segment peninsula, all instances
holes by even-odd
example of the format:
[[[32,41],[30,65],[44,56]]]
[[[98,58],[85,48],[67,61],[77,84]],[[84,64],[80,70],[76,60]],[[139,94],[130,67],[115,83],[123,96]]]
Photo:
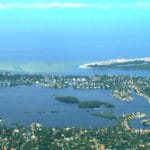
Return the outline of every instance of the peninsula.
[[[115,59],[107,61],[103,61],[90,63],[83,65],[80,66],[80,68],[96,68],[105,69],[103,68],[108,69],[106,68],[111,69],[139,69],[150,70],[150,57],[145,57],[145,58],[129,59]]]

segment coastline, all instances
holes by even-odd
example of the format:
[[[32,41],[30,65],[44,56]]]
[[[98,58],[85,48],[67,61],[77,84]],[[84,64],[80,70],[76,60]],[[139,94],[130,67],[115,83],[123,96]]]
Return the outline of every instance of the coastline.
[[[150,57],[146,57],[142,58],[129,59],[119,58],[121,59],[117,58],[119,59],[114,59],[106,61],[101,61],[93,62],[78,66],[83,69],[92,68],[96,66],[107,66],[115,64],[121,64],[126,63],[130,62],[128,63],[132,62],[141,61],[142,63],[142,61],[146,63],[147,62],[149,62],[150,64]]]

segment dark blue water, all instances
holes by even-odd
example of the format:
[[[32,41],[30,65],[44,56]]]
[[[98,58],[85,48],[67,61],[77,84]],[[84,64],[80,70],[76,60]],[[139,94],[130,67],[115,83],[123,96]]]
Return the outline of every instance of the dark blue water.
[[[113,120],[110,120],[93,116],[89,113],[96,111],[100,111],[106,113],[112,113],[117,116],[123,113],[134,112],[138,112],[138,111],[147,113],[149,117],[150,115],[149,110],[150,106],[144,99],[139,97],[135,95],[133,101],[128,103],[126,102],[118,101],[112,98],[110,92],[105,90],[75,90],[71,88],[59,89],[53,89],[45,88],[34,86],[21,86],[17,87],[0,88],[0,116],[4,118],[6,124],[10,125],[16,122],[23,125],[27,125],[33,122],[39,122],[45,126],[56,127],[64,127],[73,126],[89,128],[100,127],[115,125],[117,122]],[[55,96],[66,96],[66,95],[78,97],[81,101],[94,100],[104,101],[112,103],[116,106],[112,109],[102,107],[98,109],[80,109],[77,104],[68,104],[59,102],[54,99]],[[133,125],[138,128],[143,126],[137,123]],[[59,111],[56,113],[52,113],[52,111]],[[39,114],[39,112],[44,112],[43,114]]]

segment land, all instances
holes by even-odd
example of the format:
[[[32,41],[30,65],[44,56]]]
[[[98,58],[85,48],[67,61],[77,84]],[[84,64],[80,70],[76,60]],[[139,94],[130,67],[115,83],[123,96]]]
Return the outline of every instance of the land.
[[[100,104],[107,108],[114,108],[116,106],[114,104],[106,102],[100,102]]]
[[[69,96],[58,96],[60,97],[56,96],[55,99],[56,100],[61,101],[59,102],[70,103],[79,103],[79,108],[98,108],[103,105],[104,106],[107,108],[113,108],[116,107],[112,104],[107,102],[98,101],[96,100],[84,101],[80,101],[77,97]]]
[[[117,120],[117,117],[115,116],[111,113],[105,114],[107,113],[99,112],[92,112],[91,115],[104,118],[112,120],[115,119],[113,120]]]
[[[150,150],[150,130],[144,129],[135,129],[130,126],[131,120],[145,117],[145,114],[139,112],[136,113],[122,114],[118,120],[118,124],[112,127],[107,127],[91,129],[87,129],[71,127],[61,128],[50,128],[44,127],[38,123],[33,123],[27,127],[22,126],[17,124],[11,127],[6,126],[2,124],[0,126],[0,149],[23,150],[31,149],[42,150],[46,149],[51,150],[63,150],[61,149],[70,150],[70,149],[74,150],[78,149],[83,150],[95,150],[104,148],[107,149],[114,149],[118,150],[123,149],[123,150],[128,149],[133,149]]]
[[[133,100],[132,94],[136,94],[142,97],[150,103],[150,77],[148,76],[142,77],[138,76],[118,75],[105,75],[85,76],[73,76],[69,75],[69,76],[49,75],[28,74],[17,74],[5,72],[1,72],[0,75],[0,86],[3,87],[9,86],[13,86],[28,85],[26,86],[35,85],[40,86],[48,88],[64,88],[71,87],[75,89],[92,89],[107,90],[111,91],[112,95],[115,99],[128,102]]]
[[[83,101],[79,103],[79,108],[98,108],[103,105],[104,106],[107,108],[114,108],[115,106],[114,105],[110,103],[104,102],[93,100],[89,101]]]
[[[75,103],[77,104],[78,102],[78,107],[80,108],[84,108],[88,109],[91,108],[89,109],[95,108],[99,108],[101,106],[105,106],[107,108],[112,108],[116,107],[112,104],[107,102],[103,102],[95,100],[87,101],[81,101],[76,97],[68,96],[64,96],[62,97],[55,97],[55,99],[61,102],[66,103],[70,103],[75,104]],[[117,116],[116,118],[112,113],[108,114],[103,113],[99,112],[92,112],[91,115],[100,117],[112,120],[113,119],[117,120]],[[89,110],[86,111],[89,112]]]
[[[55,99],[61,102],[68,103],[79,103],[79,101],[77,97],[68,96],[64,96],[62,97],[55,97]]]
[[[87,149],[92,150],[102,149],[103,146],[106,149],[137,149],[150,150],[150,130],[146,129],[134,129],[131,125],[131,121],[138,118],[144,118],[146,114],[139,112],[133,112],[128,114],[123,114],[117,117],[118,124],[112,127],[107,127],[92,129],[74,128],[76,127],[68,128],[52,128],[44,127],[38,123],[33,123],[27,127],[22,126],[17,124],[11,126],[7,126],[3,124],[3,120],[4,119],[0,118],[0,149],[22,150],[33,149],[38,150],[42,149],[57,150],[63,150],[61,149],[70,150],[70,149],[74,150],[78,149],[85,150]],[[71,87],[75,89],[92,89],[107,90],[111,91],[113,97],[116,99],[128,102],[132,100],[132,94],[136,94],[144,98],[150,103],[150,77],[128,76],[112,76],[106,75],[84,76],[62,76],[46,75],[24,74],[17,74],[5,72],[0,72],[0,87],[7,87],[25,85],[29,86],[33,85],[40,86],[48,88],[64,88]],[[115,119],[115,116],[112,114],[104,114],[100,112],[93,112],[93,115],[110,119]],[[101,102],[97,104],[99,106],[103,105],[109,108],[113,108],[114,106],[105,102]],[[59,112],[54,110],[54,114],[55,113]]]
[[[131,59],[116,59],[107,61],[95,62],[87,64],[80,66],[82,68],[94,68],[105,69],[103,68],[108,69],[132,69],[145,70],[149,70],[150,68],[150,57],[146,57],[148,58]]]
[[[79,104],[79,108],[99,108],[101,104],[100,103],[99,101],[91,100],[93,101],[88,101],[80,102]]]
[[[143,119],[141,122],[143,126],[150,126],[150,119]]]

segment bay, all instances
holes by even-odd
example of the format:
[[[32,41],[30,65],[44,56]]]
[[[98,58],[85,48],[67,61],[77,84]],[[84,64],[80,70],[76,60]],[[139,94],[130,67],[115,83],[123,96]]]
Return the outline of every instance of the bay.
[[[33,122],[39,122],[45,126],[54,127],[74,127],[72,126],[79,127],[90,128],[101,127],[112,126],[118,123],[115,121],[93,116],[90,113],[94,111],[100,111],[106,113],[112,113],[117,116],[118,116],[124,113],[135,112],[143,112],[150,116],[150,111],[149,113],[150,105],[143,98],[133,95],[134,99],[132,102],[125,102],[116,100],[112,98],[110,91],[104,90],[84,90],[69,88],[58,89],[38,87],[39,86],[18,86],[14,87],[10,87],[0,88],[0,116],[5,120],[4,124],[10,125],[13,123],[18,123],[22,125],[28,125]],[[104,101],[115,104],[115,108],[111,109],[101,107],[97,110],[93,109],[83,109],[79,108],[77,104],[68,104],[60,102],[55,100],[55,96],[74,96],[78,97],[81,101],[94,100]],[[133,122],[133,126],[138,128],[142,128],[142,126],[139,122],[138,124]]]

